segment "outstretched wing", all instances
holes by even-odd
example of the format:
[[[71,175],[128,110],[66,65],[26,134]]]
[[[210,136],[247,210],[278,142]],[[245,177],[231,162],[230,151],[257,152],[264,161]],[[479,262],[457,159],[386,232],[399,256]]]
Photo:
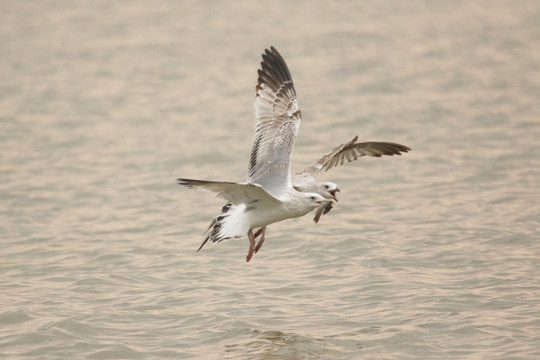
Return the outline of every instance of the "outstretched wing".
[[[271,46],[270,50],[266,49],[262,57],[261,67],[258,71],[258,83],[256,87],[255,110],[256,122],[254,143],[252,147],[248,172],[248,182],[260,184],[274,196],[278,196],[290,186],[290,160],[291,154],[299,128],[301,117],[301,113],[298,107],[295,89],[290,72],[283,58],[275,48]]]
[[[401,155],[401,152],[407,152],[412,150],[408,147],[400,144],[388,142],[372,142],[356,143],[358,136],[355,136],[352,140],[344,144],[340,145],[303,170],[300,174],[309,174],[315,177],[322,170],[328,171],[330,169],[339,165],[356,160],[360,157],[365,156],[380,157],[383,155]]]
[[[197,190],[208,192],[218,197],[223,198],[236,205],[241,204],[248,204],[261,201],[278,204],[280,201],[274,197],[258,184],[247,184],[228,182],[221,182],[178,178],[177,180],[179,184]]]

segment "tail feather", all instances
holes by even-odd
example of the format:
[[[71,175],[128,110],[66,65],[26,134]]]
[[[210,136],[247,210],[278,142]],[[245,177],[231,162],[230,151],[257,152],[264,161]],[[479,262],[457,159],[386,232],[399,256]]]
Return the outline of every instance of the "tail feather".
[[[244,235],[247,230],[244,231],[241,221],[242,217],[233,215],[243,213],[243,205],[235,206],[230,203],[228,203],[222,207],[222,213],[212,220],[208,228],[205,232],[206,236],[202,243],[198,249],[197,252],[201,250],[204,245],[209,241],[212,243],[216,243],[229,238],[238,238]]]
[[[210,228],[211,229],[216,225],[217,219],[213,219],[206,231],[203,233],[205,234],[209,233],[206,237],[205,238],[200,246],[197,250],[198,253],[207,242],[210,238],[211,233],[210,233],[209,234]]]

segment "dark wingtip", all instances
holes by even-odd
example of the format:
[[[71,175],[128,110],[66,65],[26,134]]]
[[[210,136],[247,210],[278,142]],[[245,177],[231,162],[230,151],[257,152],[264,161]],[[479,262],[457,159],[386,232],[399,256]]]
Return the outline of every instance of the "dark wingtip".
[[[395,145],[399,145],[399,146],[396,151],[396,155],[401,155],[403,153],[407,153],[412,150],[408,147],[404,145],[398,144]]]
[[[389,155],[397,155],[401,156],[403,152],[404,153],[407,153],[412,150],[408,147],[404,145],[399,144],[395,144],[395,146],[394,153]]]
[[[258,84],[260,85],[266,83],[276,92],[282,84],[287,81],[292,81],[292,77],[284,59],[277,49],[273,46],[270,46],[270,49],[266,48],[262,56],[261,66],[258,72]]]

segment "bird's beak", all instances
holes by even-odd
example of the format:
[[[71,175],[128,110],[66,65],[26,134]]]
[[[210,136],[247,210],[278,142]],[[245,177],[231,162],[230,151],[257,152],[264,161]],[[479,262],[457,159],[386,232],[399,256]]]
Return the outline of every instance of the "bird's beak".
[[[332,196],[335,201],[338,202],[338,200],[336,196],[336,193],[341,191],[338,189],[340,188],[337,188],[334,190],[329,191],[329,192]]]
[[[316,201],[315,203],[319,205],[320,205],[325,201]]]

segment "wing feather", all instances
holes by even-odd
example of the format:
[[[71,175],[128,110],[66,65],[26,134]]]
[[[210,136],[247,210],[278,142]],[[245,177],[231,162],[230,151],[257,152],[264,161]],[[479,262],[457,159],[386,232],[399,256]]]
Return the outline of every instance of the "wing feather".
[[[194,189],[207,192],[219,197],[223,198],[236,205],[245,204],[261,201],[278,204],[280,201],[274,197],[258,184],[248,184],[229,182],[223,182],[199,180],[181,178],[177,178],[178,184]]]
[[[248,173],[248,182],[260,184],[276,197],[290,185],[290,159],[293,146],[298,132],[301,116],[297,103],[296,93],[290,72],[286,63],[283,58],[275,48],[271,46],[270,50],[266,49],[262,57],[261,67],[258,71],[258,82],[256,86],[255,109],[256,120],[255,137],[251,152]]]
[[[402,152],[407,152],[412,150],[408,147],[400,144],[388,142],[370,142],[356,143],[358,136],[356,136],[350,141],[340,145],[319,159],[298,174],[309,174],[315,177],[322,170],[327,171],[332,168],[345,163],[354,161],[363,156],[381,157],[383,155],[401,155]]]

